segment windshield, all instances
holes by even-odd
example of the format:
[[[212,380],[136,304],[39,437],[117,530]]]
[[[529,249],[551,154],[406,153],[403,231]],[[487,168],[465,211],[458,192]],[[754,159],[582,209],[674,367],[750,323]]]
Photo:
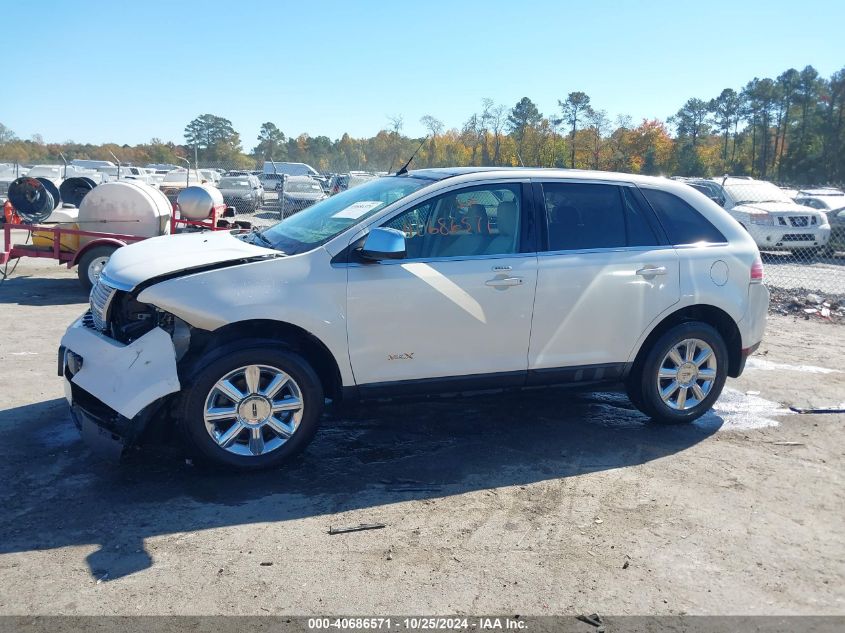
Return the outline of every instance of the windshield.
[[[784,202],[791,203],[792,201],[786,194],[773,184],[767,182],[753,181],[746,182],[726,183],[724,188],[735,204],[773,202]]]
[[[285,182],[284,187],[285,192],[300,193],[318,193],[322,191],[322,189],[318,183],[311,181],[299,181],[289,180]]]
[[[377,179],[324,200],[286,219],[262,232],[260,239],[289,255],[306,252],[328,241],[354,225],[358,224],[388,205],[407,196],[432,182],[427,179],[405,176],[394,176]]]
[[[217,186],[221,189],[251,189],[249,181],[245,179],[222,178]]]

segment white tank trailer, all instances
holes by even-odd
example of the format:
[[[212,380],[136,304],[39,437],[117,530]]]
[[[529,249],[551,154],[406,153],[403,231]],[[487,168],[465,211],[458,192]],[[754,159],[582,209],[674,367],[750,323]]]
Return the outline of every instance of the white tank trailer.
[[[153,237],[170,233],[172,207],[166,196],[157,189],[143,183],[130,180],[101,183],[85,195],[80,204],[77,222],[80,230],[131,235],[141,237]],[[84,246],[95,238],[80,237],[80,246]]]

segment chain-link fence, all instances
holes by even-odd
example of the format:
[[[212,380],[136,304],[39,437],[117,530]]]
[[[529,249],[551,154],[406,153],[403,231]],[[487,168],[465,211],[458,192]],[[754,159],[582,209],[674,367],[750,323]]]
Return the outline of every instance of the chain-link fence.
[[[688,178],[679,179],[702,193],[721,206],[747,230],[761,251],[767,283],[772,291],[772,311],[786,314],[793,313],[827,319],[845,319],[842,303],[845,298],[845,193],[840,189],[832,187],[802,188],[779,187],[771,183],[750,178],[726,176],[718,179]]]
[[[767,283],[772,290],[774,311],[822,318],[845,319],[845,211],[845,192],[834,188],[787,189],[762,181],[745,178],[726,177],[717,179],[691,178],[679,179],[711,198],[742,224],[757,243],[762,255]],[[207,183],[219,187],[228,206],[236,207],[238,220],[249,222],[254,226],[270,225],[334,194],[381,175],[367,172],[321,173],[302,163],[265,163],[261,169],[247,169],[235,163],[201,161],[186,171],[186,165],[151,165],[141,168],[125,165],[100,169],[99,174],[103,180],[126,178],[144,181],[159,188],[173,201],[183,187],[189,184]],[[0,195],[4,192],[10,180],[26,172],[25,166],[9,165],[0,176]]]

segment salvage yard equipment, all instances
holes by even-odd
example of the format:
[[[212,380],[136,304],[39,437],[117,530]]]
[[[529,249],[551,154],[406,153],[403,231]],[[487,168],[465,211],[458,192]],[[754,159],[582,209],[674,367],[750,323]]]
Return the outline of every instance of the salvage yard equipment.
[[[234,210],[226,209],[219,191],[210,187],[188,187],[180,193],[176,213],[165,195],[157,189],[140,182],[124,180],[105,183],[99,186],[82,178],[67,179],[61,186],[73,202],[79,202],[78,211],[71,203],[59,208],[62,202],[60,191],[50,180],[24,177],[13,182],[9,189],[9,201],[4,210],[4,247],[0,255],[0,266],[20,257],[35,257],[55,259],[71,268],[77,265],[79,279],[85,289],[90,290],[114,251],[127,244],[181,230],[224,230],[232,227],[224,218],[234,215]],[[31,233],[33,243],[13,243],[13,230]]]

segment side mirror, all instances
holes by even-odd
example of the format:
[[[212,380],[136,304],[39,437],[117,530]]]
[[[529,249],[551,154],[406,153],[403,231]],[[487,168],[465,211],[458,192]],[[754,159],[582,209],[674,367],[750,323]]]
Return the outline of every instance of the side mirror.
[[[366,239],[359,255],[364,259],[372,261],[378,261],[386,259],[403,259],[406,255],[405,235],[400,231],[395,229],[378,227],[371,230]]]

